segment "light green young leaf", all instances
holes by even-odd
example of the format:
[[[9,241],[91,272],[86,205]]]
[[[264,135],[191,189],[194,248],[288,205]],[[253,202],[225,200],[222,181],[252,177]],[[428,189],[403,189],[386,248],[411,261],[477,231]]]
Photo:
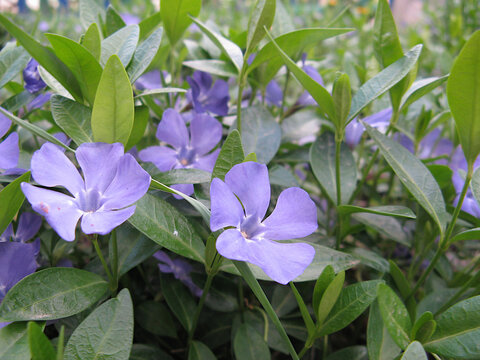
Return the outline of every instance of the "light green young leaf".
[[[127,72],[129,77],[132,84],[139,78],[148,67],[151,63],[157,53],[160,46],[161,41],[163,32],[163,28],[158,28],[145,40],[137,47],[133,55],[132,61],[130,63],[127,68]]]
[[[114,8],[111,4],[109,4],[106,13],[105,27],[106,31],[106,36],[108,36],[126,26],[125,22],[120,15]]]
[[[101,54],[101,38],[99,29],[97,23],[92,23],[88,28],[83,37],[81,43],[93,56],[98,62]]]
[[[402,356],[400,360],[428,360],[427,354],[426,353],[421,343],[417,341],[413,341],[407,348]]]
[[[28,322],[28,336],[30,351],[32,356],[32,360],[56,360],[56,354],[52,344],[50,342],[46,335],[43,332],[43,328],[38,325],[34,322]]]
[[[113,55],[118,55],[124,67],[128,66],[136,49],[139,38],[139,29],[138,25],[129,25],[119,30],[102,41],[101,46],[100,64],[105,67],[107,62],[111,57]]]
[[[14,218],[18,211],[21,207],[24,201],[25,197],[19,185],[23,182],[28,182],[30,179],[30,171],[25,173],[13,181],[5,187],[0,191],[0,234],[2,234]]]
[[[149,117],[149,107],[141,105],[134,108],[134,123],[126,147],[127,150],[131,149],[135,145],[141,140],[145,132],[146,127],[148,123]]]
[[[15,322],[0,329],[0,360],[31,360],[30,350],[28,341],[27,324],[26,322]]]
[[[171,45],[174,46],[181,37],[192,21],[189,15],[196,17],[199,15],[201,8],[202,0],[160,0],[160,12],[166,33]]]
[[[194,60],[184,61],[183,65],[199,71],[207,72],[214,75],[226,77],[235,77],[238,75],[238,71],[236,69],[231,63],[232,62],[227,62],[222,60],[210,59],[205,60]]]
[[[383,321],[379,308],[378,301],[375,300],[370,307],[367,330],[367,346],[369,358],[371,360],[379,360],[394,359],[400,353],[400,349],[393,340],[388,331]]]
[[[315,308],[315,312],[317,316],[317,325],[320,326],[324,325],[325,320],[334,306],[342,290],[345,279],[345,272],[343,271],[338,274],[335,277],[330,283],[325,290],[322,296],[317,310]]]
[[[257,0],[256,5],[251,14],[248,25],[247,37],[247,41],[246,52],[249,54],[253,52],[255,48],[258,44],[265,36],[265,32],[264,27],[269,29],[274,21],[276,5],[276,0]]]
[[[212,174],[212,178],[219,178],[222,180],[224,180],[226,173],[235,165],[240,163],[244,161],[245,156],[240,135],[240,134],[237,130],[233,130],[228,136],[223,145],[220,152],[214,167]]]

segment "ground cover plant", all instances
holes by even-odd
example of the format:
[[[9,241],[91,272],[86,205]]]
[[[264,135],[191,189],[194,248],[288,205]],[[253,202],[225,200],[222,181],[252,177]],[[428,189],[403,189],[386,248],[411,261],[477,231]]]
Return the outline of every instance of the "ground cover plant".
[[[480,200],[480,140],[480,16],[477,1],[447,1],[441,11],[425,3],[423,20],[414,29],[397,26],[387,0],[336,6],[333,1],[322,6],[270,0],[239,3],[193,0],[159,0],[158,8],[148,2],[131,3],[78,0],[30,12],[21,1],[19,14],[0,13],[0,359],[271,359],[480,359],[480,284],[479,280]]]

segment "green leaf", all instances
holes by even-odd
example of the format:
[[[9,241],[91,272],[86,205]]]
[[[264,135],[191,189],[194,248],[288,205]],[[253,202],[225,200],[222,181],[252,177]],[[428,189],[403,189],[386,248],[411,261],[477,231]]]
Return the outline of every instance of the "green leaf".
[[[314,311],[316,317],[318,318],[318,311],[320,304],[320,302],[327,287],[328,287],[335,277],[335,273],[333,268],[331,265],[327,265],[320,275],[317,280],[314,287],[312,304]]]
[[[135,100],[143,97],[155,95],[173,93],[185,93],[188,91],[187,90],[180,88],[175,88],[167,87],[165,88],[161,88],[157,89],[147,90],[139,94],[134,97]]]
[[[146,127],[148,123],[149,117],[149,108],[146,106],[136,106],[134,109],[134,121],[132,129],[126,147],[127,150],[130,149],[139,142],[142,138],[145,132]]]
[[[73,73],[79,82],[82,93],[89,103],[93,104],[98,85],[102,74],[102,69],[100,65],[93,55],[84,47],[71,39],[59,35],[51,34],[45,34],[45,35],[52,45],[56,54]]]
[[[159,360],[157,359],[166,360],[175,360],[171,356],[162,350],[153,346],[149,345],[139,344],[133,344],[132,349],[130,356],[130,360]]]
[[[426,323],[433,320],[433,316],[432,312],[428,311],[426,311],[417,319],[413,325],[412,330],[411,337],[415,340],[419,329]]]
[[[101,54],[101,38],[99,29],[97,23],[92,23],[88,28],[85,34],[82,39],[81,43],[93,56],[98,62]]]
[[[407,348],[402,356],[400,360],[428,360],[427,354],[426,353],[421,343],[417,341],[413,341]]]
[[[104,142],[109,143],[120,142],[125,145],[129,138],[134,122],[134,108],[133,93],[128,76],[118,56],[112,55],[106,65],[101,77],[92,111],[91,124],[94,139],[98,142]]]
[[[65,327],[63,324],[60,329],[59,334],[57,340],[57,345],[56,360],[63,360],[64,358],[64,343],[65,331]]]
[[[368,133],[373,139],[378,146],[382,154],[399,178],[403,184],[432,218],[438,226],[441,232],[444,231],[446,223],[446,215],[445,204],[442,193],[435,179],[422,162],[400,144],[382,134],[377,130],[364,123],[363,123]]]
[[[10,224],[21,207],[25,199],[25,197],[20,187],[20,183],[30,181],[30,172],[26,172],[8,185],[0,191],[0,235],[4,232],[8,225]]]
[[[198,261],[203,262],[205,247],[200,237],[194,231],[187,219],[172,206],[163,200],[152,195],[147,194],[136,203],[136,210],[134,215],[128,220],[135,228],[160,245],[182,256]]]
[[[480,168],[479,168],[474,171],[471,182],[470,187],[474,197],[476,199],[477,203],[479,203],[480,197]]]
[[[320,330],[320,334],[323,335],[331,334],[340,330],[346,327],[363,313],[367,308],[377,297],[377,289],[379,284],[384,282],[381,280],[372,280],[370,281],[365,281],[350,285],[343,289],[335,304],[331,310],[326,320],[323,324]]]
[[[390,270],[390,274],[394,281],[396,286],[400,292],[402,298],[406,299],[406,305],[409,312],[411,318],[413,319],[415,318],[416,302],[414,298],[409,296],[411,293],[411,288],[410,283],[396,263],[389,259]],[[416,331],[414,326],[412,334]],[[410,337],[415,338],[415,336],[413,335]]]
[[[226,77],[237,77],[238,73],[235,67],[229,62],[221,60],[211,59],[206,60],[196,60],[184,61],[183,65],[199,71],[207,72],[214,75]]]
[[[467,163],[472,165],[480,152],[480,143],[478,139],[480,136],[480,59],[478,55],[480,52],[480,31],[477,30],[466,43],[454,63],[447,84],[447,97],[451,112],[455,121],[459,139],[466,157]]]
[[[0,317],[5,321],[48,320],[52,320],[71,316],[81,312],[95,303],[104,295],[108,288],[108,284],[100,276],[83,270],[72,268],[47,268],[26,277],[19,282],[8,292],[0,306]]]
[[[180,282],[172,279],[168,279],[163,275],[160,280],[161,280],[162,293],[169,307],[180,322],[184,329],[188,331],[190,330],[193,323],[193,318],[196,307],[195,301],[187,288]]]
[[[343,130],[347,121],[349,110],[350,110],[352,97],[351,96],[351,90],[350,81],[348,75],[343,73],[335,80],[332,93],[335,109],[336,119],[335,119],[335,124],[337,128],[337,132]]]
[[[155,12],[155,13],[148,17],[144,19],[139,23],[140,33],[140,40],[144,39],[158,26],[161,21],[161,13],[159,12]]]
[[[219,178],[223,181],[226,173],[235,165],[243,162],[244,158],[245,157],[241,139],[240,134],[237,130],[233,130],[228,136],[225,141],[222,147],[218,157],[215,164],[212,174],[212,178]]]
[[[409,334],[411,333],[412,325],[407,309],[400,299],[391,288],[384,284],[380,284],[378,288],[378,302],[381,314],[385,325],[391,337],[400,348],[405,349],[410,342]]]
[[[335,156],[336,148],[334,135],[329,132],[324,132],[312,145],[310,149],[310,164],[314,174],[321,186],[325,194],[333,203],[337,203],[336,179]],[[342,203],[346,205],[355,190],[357,179],[357,173],[355,160],[350,150],[346,144],[342,142],[340,153],[340,163],[341,165],[340,172]]]
[[[355,94],[352,100],[352,106],[348,118],[348,123],[359,114],[361,110],[381,95],[390,89],[407,75],[415,65],[420,55],[422,45],[416,45],[401,58],[364,83]]]
[[[369,213],[386,216],[400,217],[401,218],[415,219],[416,217],[415,213],[410,209],[406,207],[402,206],[395,205],[377,206],[365,208],[359,206],[349,205],[341,205],[337,207],[337,211],[342,214],[346,215],[354,213]]]
[[[160,0],[160,11],[166,33],[171,45],[174,46],[181,37],[192,21],[189,15],[196,17],[199,15],[201,8],[201,0]]]
[[[101,46],[101,51],[100,64],[106,67],[106,64],[112,55],[118,55],[119,58],[124,67],[128,66],[136,49],[139,38],[139,29],[138,25],[129,25],[119,30],[102,41]]]
[[[246,52],[249,54],[253,52],[255,48],[258,44],[265,36],[265,32],[264,27],[269,29],[273,23],[275,15],[276,4],[276,0],[257,0],[255,7],[251,13],[248,25],[247,37],[247,41]]]
[[[41,78],[52,91],[58,94],[68,98],[72,100],[74,100],[74,98],[56,79],[47,71],[41,66],[39,65],[37,69]],[[82,102],[83,104],[83,99]]]
[[[94,142],[90,123],[91,111],[88,107],[60,95],[53,95],[51,98],[51,110],[55,123],[78,145],[85,143]]]
[[[480,239],[480,228],[473,228],[475,229],[470,229],[459,233],[452,237],[450,241],[451,243],[459,241],[470,240],[476,240]]]
[[[128,289],[123,289],[116,298],[111,299],[98,307],[77,327],[70,337],[65,350],[65,360],[79,360],[102,359],[128,360],[132,346],[134,321],[133,320],[133,305]]]
[[[29,55],[23,48],[19,47],[7,49],[0,53],[0,88],[2,88],[10,81],[21,71],[25,68],[29,60]]]
[[[43,328],[33,322],[28,322],[28,336],[30,351],[32,355],[32,360],[56,360],[56,353],[52,345],[47,337],[43,332]]]
[[[368,360],[367,352],[367,348],[364,346],[358,345],[354,345],[356,346],[350,346],[342,349],[330,355],[325,359],[328,360],[346,360],[344,359],[353,360]]]
[[[314,309],[317,316],[317,326],[322,326],[325,320],[334,306],[342,290],[344,284],[345,278],[345,272],[343,271],[339,273],[335,277],[326,288],[321,298],[318,308]]]
[[[107,7],[105,24],[106,32],[106,36],[108,36],[126,26],[126,24],[118,12],[113,8],[111,4]]]
[[[220,49],[222,53],[228,57],[239,72],[242,68],[243,64],[243,54],[241,49],[234,43],[215,31],[211,29],[205,24],[197,19],[193,17],[191,17],[193,21],[197,24],[202,32]]]
[[[239,360],[246,360],[269,359],[271,358],[270,350],[267,344],[260,334],[250,325],[243,323],[237,330],[234,340],[233,346],[235,358]]]
[[[259,106],[245,108],[242,112],[242,135],[241,133],[243,148],[246,153],[255,153],[257,156],[258,162],[266,164],[272,160],[279,148],[282,135],[280,127],[268,110]],[[237,128],[234,123],[233,128]]]
[[[104,6],[100,5],[100,1],[96,0],[79,0],[80,22],[84,28],[84,29],[88,29],[92,23],[96,23],[100,25],[105,15]]]
[[[0,360],[31,360],[30,350],[28,341],[27,326],[27,322],[19,322],[10,324],[0,329]]]
[[[407,108],[411,104],[430,92],[437,87],[442,84],[448,79],[449,75],[447,75],[440,77],[432,77],[419,80],[413,83],[412,85],[404,95],[401,102],[400,107],[400,111]]]
[[[211,178],[211,173],[201,170],[191,168],[193,169],[175,169],[167,172],[163,172],[158,175],[154,176],[156,180],[167,185],[178,184],[192,184],[205,183],[210,182]]]
[[[364,265],[376,270],[381,273],[387,273],[390,271],[390,267],[388,261],[376,252],[359,247],[352,248],[346,249],[347,252],[359,260]]]
[[[127,68],[127,72],[129,77],[132,84],[139,78],[152,62],[159,49],[162,38],[163,30],[162,28],[158,28],[145,40],[137,47],[133,55],[132,61],[130,63]]]
[[[38,62],[42,66],[58,80],[70,93],[74,97],[79,101],[82,101],[82,95],[79,83],[78,83],[73,74],[68,68],[54,53],[50,48],[42,45],[16,25],[6,18],[4,15],[0,14],[0,22],[5,28]]]
[[[437,317],[437,327],[435,332],[432,337],[424,346],[427,351],[435,353],[442,356],[457,359],[476,359],[480,357],[480,349],[478,345],[478,339],[480,335],[480,296],[476,296],[459,302]]]
[[[162,336],[167,336],[173,338],[177,338],[177,333],[174,321],[168,309],[163,303],[152,301],[145,301],[135,308],[135,320],[146,330],[155,335]]]
[[[188,356],[188,360],[216,360],[215,356],[209,348],[203,343],[199,341],[193,341],[190,346]]]
[[[371,360],[380,360],[393,359],[400,353],[400,349],[393,340],[388,331],[382,319],[378,303],[378,301],[374,301],[371,306],[368,320],[367,335],[367,346],[369,358]]]

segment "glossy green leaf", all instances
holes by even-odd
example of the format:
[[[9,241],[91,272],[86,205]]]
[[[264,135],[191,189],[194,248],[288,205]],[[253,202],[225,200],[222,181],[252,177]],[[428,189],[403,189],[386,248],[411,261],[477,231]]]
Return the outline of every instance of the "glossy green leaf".
[[[393,359],[400,353],[400,349],[393,340],[388,331],[383,321],[379,308],[378,301],[375,300],[371,305],[368,321],[367,334],[367,346],[369,358],[371,360],[382,360]]]
[[[8,325],[0,329],[0,360],[31,360],[30,350],[28,341],[27,324],[26,322],[16,322]]]
[[[480,228],[473,228],[475,229],[471,229],[463,231],[457,234],[451,238],[450,242],[464,241],[467,240],[479,240],[480,238]]]
[[[99,0],[79,0],[80,22],[84,28],[84,29],[88,29],[92,23],[97,23],[99,26],[103,21],[104,16],[105,18],[105,12],[104,8],[103,3],[101,5]]]
[[[357,345],[353,346],[346,347],[330,355],[325,359],[328,360],[347,360],[345,359],[352,360],[368,360],[367,349],[365,346]]]
[[[142,40],[149,36],[152,31],[158,26],[161,21],[161,14],[160,12],[156,12],[153,14],[145,18],[139,23],[140,33],[140,40]]]
[[[398,217],[402,218],[415,219],[416,217],[415,213],[410,209],[406,207],[402,206],[395,205],[377,206],[365,208],[359,206],[349,205],[342,205],[337,207],[337,211],[342,214],[363,213],[370,213],[380,215]]]
[[[126,144],[131,133],[134,121],[134,108],[133,93],[128,76],[118,56],[112,55],[106,65],[101,77],[92,111],[91,124],[94,139],[98,142],[104,142],[109,143],[120,142]]]
[[[342,131],[344,128],[347,121],[352,99],[351,94],[351,90],[350,81],[348,75],[343,72],[335,81],[333,86],[332,95],[334,103],[336,118],[334,119],[338,131]]]
[[[23,182],[28,182],[30,179],[30,171],[25,173],[13,181],[8,185],[0,191],[0,235],[4,232],[8,225],[10,224],[21,207],[25,199],[25,197],[19,185]]]
[[[18,47],[3,50],[0,54],[0,88],[2,88],[10,81],[20,72],[24,69],[27,64],[29,60],[29,55],[23,48]]]
[[[320,300],[318,308],[314,309],[317,317],[317,324],[321,326],[322,325],[337,301],[338,297],[339,297],[343,287],[345,279],[345,272],[339,272],[326,288]]]
[[[107,36],[108,36],[126,26],[125,22],[117,11],[113,8],[111,4],[107,7],[105,23],[106,35]]]
[[[131,149],[135,145],[143,138],[148,123],[149,117],[149,107],[141,105],[134,108],[134,121],[132,129],[126,147],[127,150]]]
[[[347,252],[359,260],[362,264],[378,271],[381,273],[387,273],[390,271],[390,267],[388,261],[376,252],[364,248],[358,247],[346,249]]]
[[[190,346],[188,356],[188,360],[216,360],[216,358],[212,351],[203,343],[199,341],[193,341],[191,345]]]
[[[147,90],[135,96],[134,99],[137,99],[148,96],[152,96],[156,95],[174,93],[184,93],[188,92],[184,89],[180,88],[175,88],[168,87],[164,88],[161,88],[157,89]]]
[[[47,268],[26,277],[19,282],[8,292],[0,306],[0,317],[5,321],[50,320],[62,318],[74,315],[86,309],[95,303],[104,295],[108,288],[108,284],[100,276],[83,270],[72,268]]]
[[[93,104],[98,85],[102,74],[102,69],[100,65],[93,55],[84,47],[71,39],[59,35],[51,34],[46,34],[46,36],[52,45],[56,54],[72,72],[78,80],[83,96],[87,99],[90,104]]]
[[[166,33],[171,45],[175,45],[182,36],[185,31],[192,22],[190,15],[195,17],[199,15],[201,8],[201,0],[160,0],[160,11]]]
[[[97,23],[92,23],[88,28],[83,37],[81,43],[81,45],[85,47],[92,55],[98,62],[101,54],[101,38],[99,29]]]
[[[310,164],[314,174],[321,186],[325,194],[333,203],[337,202],[336,178],[335,157],[336,147],[334,135],[329,132],[324,132],[312,145],[310,149]],[[342,203],[346,204],[349,200],[355,190],[357,179],[356,163],[351,151],[345,143],[342,143],[340,154],[340,162],[341,166],[340,171],[341,189]]]
[[[360,112],[364,108],[374,100],[390,89],[407,75],[415,65],[420,55],[422,45],[416,45],[401,58],[364,83],[355,94],[352,100],[352,106],[348,118],[348,122],[354,119]]]
[[[74,98],[50,73],[41,66],[39,65],[37,69],[41,78],[51,90],[55,93],[63,96],[68,98],[72,100],[74,100]],[[82,102],[80,103],[83,103],[83,99]]]
[[[124,67],[127,67],[132,59],[138,43],[139,37],[139,29],[138,25],[129,25],[119,30],[102,41],[101,46],[100,64],[105,67],[112,55],[117,55]]]
[[[407,348],[402,356],[400,360],[427,360],[428,358],[426,353],[421,343],[417,341],[413,341]]]
[[[364,123],[363,123],[368,133],[373,139],[378,146],[381,153],[392,168],[403,184],[432,218],[438,226],[441,232],[444,230],[446,223],[446,215],[445,204],[442,193],[437,183],[424,164],[405,148],[395,141],[382,134],[377,130]]]
[[[436,330],[436,325],[437,325],[435,320],[428,320],[421,326],[419,328],[415,335],[415,340],[416,340],[422,343],[422,344],[427,342],[432,336]]]
[[[331,334],[340,330],[347,326],[362,314],[376,298],[378,285],[384,282],[381,280],[371,280],[357,283],[344,288],[323,324],[320,330],[320,334],[323,335]]]
[[[70,337],[65,349],[65,360],[88,360],[95,359],[128,360],[132,346],[134,321],[133,318],[133,305],[128,289],[123,289],[116,298],[111,299],[98,307],[77,327]]]
[[[430,92],[437,87],[444,83],[448,79],[449,75],[446,75],[441,77],[432,77],[419,80],[413,83],[412,85],[404,95],[402,98],[402,101],[400,105],[400,111],[406,108],[411,104]]]
[[[128,220],[135,228],[160,245],[182,256],[202,262],[204,254],[205,248],[201,239],[194,231],[187,219],[172,206],[165,201],[152,195],[147,194],[136,203],[136,210],[134,215]]]
[[[194,60],[184,61],[183,65],[199,71],[207,72],[214,75],[226,77],[236,77],[238,74],[238,72],[234,66],[229,62],[221,60],[211,59],[205,60]]]
[[[177,338],[177,333],[175,323],[169,311],[164,303],[152,301],[147,301],[138,305],[135,309],[135,321],[140,324],[140,326],[152,334],[160,336],[167,336],[173,338]]]
[[[433,316],[432,312],[428,311],[426,311],[415,321],[412,328],[411,337],[415,340],[419,329],[426,323],[432,320],[433,320]]]
[[[52,345],[49,340],[43,332],[42,328],[34,322],[29,322],[27,330],[30,350],[32,356],[32,360],[56,360],[56,353]]]
[[[478,140],[480,136],[480,59],[478,55],[480,51],[480,31],[477,30],[470,38],[464,46],[454,63],[447,84],[447,97],[451,112],[455,121],[458,134],[468,164],[473,164],[475,160],[480,152],[480,143]]]
[[[239,360],[246,360],[269,359],[271,358],[270,350],[267,344],[261,335],[253,328],[249,325],[244,323],[238,328],[234,339],[233,346],[235,358]]]
[[[318,319],[318,311],[320,304],[320,302],[327,287],[328,287],[335,277],[335,273],[333,268],[331,265],[327,265],[318,278],[315,285],[313,293],[313,298],[312,303],[315,315]]]
[[[390,268],[390,274],[392,277],[397,288],[400,292],[402,299],[406,299],[406,306],[411,318],[414,319],[415,317],[416,306],[416,302],[414,298],[409,296],[411,293],[411,287],[410,283],[407,279],[402,271],[395,262],[394,263],[390,258],[389,262]],[[412,331],[412,335],[415,331],[415,325]],[[416,338],[413,334],[411,337]]]
[[[243,162],[245,156],[240,135],[240,134],[237,130],[233,130],[228,136],[222,146],[218,157],[215,164],[212,174],[212,178],[219,178],[223,181],[226,173],[235,165]]]
[[[168,279],[162,275],[161,280],[162,293],[169,307],[180,322],[185,330],[189,331],[193,323],[193,318],[196,307],[196,303],[188,289],[181,283],[172,279]]]
[[[145,40],[137,47],[134,53],[131,61],[127,68],[127,72],[129,77],[132,84],[138,79],[149,66],[152,62],[159,49],[162,38],[163,30],[162,28],[158,28]]]
[[[194,184],[210,182],[211,178],[211,173],[201,170],[191,168],[193,169],[175,169],[167,172],[163,172],[158,175],[154,176],[154,178],[162,183],[167,185],[178,184]]]
[[[274,21],[276,5],[276,0],[257,0],[255,7],[251,13],[248,25],[247,38],[247,42],[246,49],[247,53],[252,53],[261,40],[265,37],[265,32],[264,27],[269,29]]]
[[[411,333],[412,325],[407,309],[400,299],[391,288],[384,284],[380,284],[378,288],[378,302],[381,314],[385,325],[391,337],[400,348],[404,349],[410,344],[410,338],[409,334]]]

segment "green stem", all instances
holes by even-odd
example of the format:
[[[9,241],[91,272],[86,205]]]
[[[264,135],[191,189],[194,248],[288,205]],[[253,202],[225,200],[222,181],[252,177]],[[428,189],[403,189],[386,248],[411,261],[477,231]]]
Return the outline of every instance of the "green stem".
[[[308,347],[304,346],[298,355],[299,358],[301,359],[309,349]]]
[[[98,241],[98,234],[94,234],[90,236],[95,249],[98,256],[100,260],[108,278],[110,284],[113,284],[113,280],[112,275],[103,255],[100,248]]]
[[[328,335],[325,335],[323,340],[323,344],[322,355],[323,353],[322,359],[325,360],[327,358],[328,350]]]
[[[209,274],[205,283],[203,290],[202,295],[197,306],[193,319],[191,328],[189,329],[188,336],[188,345],[190,346],[192,342],[198,322],[199,317],[209,290],[211,286],[214,275],[210,274]]]
[[[315,325],[302,298],[300,294],[296,288],[293,282],[289,282],[290,286],[298,303],[301,314],[307,328],[309,336],[310,335],[315,331]]]

